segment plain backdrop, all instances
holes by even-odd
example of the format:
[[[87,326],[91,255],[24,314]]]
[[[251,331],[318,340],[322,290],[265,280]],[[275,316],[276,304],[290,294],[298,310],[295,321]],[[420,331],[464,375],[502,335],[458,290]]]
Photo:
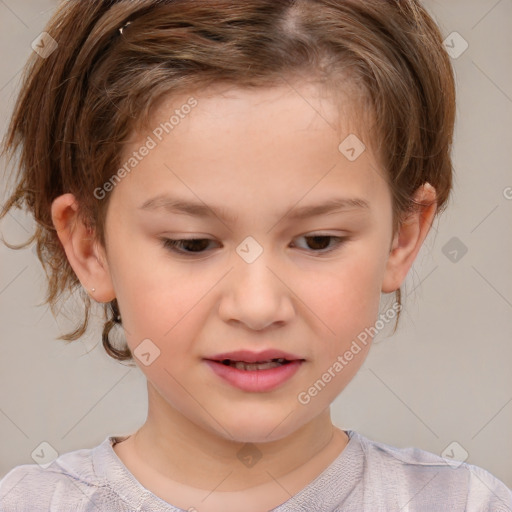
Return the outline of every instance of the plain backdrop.
[[[332,418],[339,427],[357,430],[370,438],[399,447],[414,446],[482,466],[512,488],[512,149],[512,0],[430,0],[424,3],[438,22],[452,52],[458,91],[457,125],[454,151],[455,185],[448,209],[435,223],[404,286],[404,310],[397,333],[380,332],[362,369],[332,405]],[[98,445],[106,436],[131,433],[145,421],[147,402],[145,380],[140,370],[112,361],[102,350],[100,322],[81,340],[68,344],[55,338],[73,324],[61,316],[54,320],[47,306],[41,306],[46,284],[43,270],[31,247],[16,252],[0,245],[0,477],[17,464],[35,463],[32,454],[45,441],[59,454]],[[31,42],[41,33],[57,2],[49,0],[0,0],[0,136],[4,133],[19,85],[20,72],[31,51]],[[23,242],[33,231],[32,219],[19,210],[0,223],[2,235],[11,243]],[[67,305],[67,314],[73,316],[73,305]]]

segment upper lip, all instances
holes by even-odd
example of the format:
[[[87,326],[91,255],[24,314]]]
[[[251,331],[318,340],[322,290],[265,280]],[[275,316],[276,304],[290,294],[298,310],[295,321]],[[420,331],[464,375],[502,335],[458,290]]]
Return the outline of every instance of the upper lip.
[[[273,349],[270,349],[258,352],[246,350],[242,350],[218,354],[211,357],[206,358],[207,360],[220,361],[227,360],[251,363],[268,361],[274,359],[284,359],[289,361],[300,360],[304,360],[304,359],[293,354]]]

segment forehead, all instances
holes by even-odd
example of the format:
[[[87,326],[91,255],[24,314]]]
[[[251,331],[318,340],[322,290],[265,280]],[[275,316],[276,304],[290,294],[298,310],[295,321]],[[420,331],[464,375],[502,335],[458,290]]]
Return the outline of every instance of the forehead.
[[[169,114],[181,109],[193,98],[198,102],[186,126],[182,131],[187,128],[199,130],[198,124],[222,122],[247,126],[246,119],[266,122],[268,127],[276,130],[282,128],[289,132],[295,130],[297,126],[280,126],[278,118],[284,115],[289,117],[295,114],[296,121],[305,120],[309,129],[330,127],[333,132],[337,133],[338,138],[346,131],[362,135],[372,125],[372,114],[364,100],[364,93],[360,91],[349,81],[345,79],[336,85],[332,82],[316,80],[300,80],[295,77],[281,80],[271,87],[239,87],[228,84],[214,84],[204,89],[192,89],[162,96],[151,108],[148,126],[144,127],[145,131],[169,119]],[[197,123],[193,121],[200,117]]]
[[[169,191],[172,195],[218,205],[233,203],[233,211],[251,207],[244,199],[254,198],[254,205],[266,205],[267,210],[277,204],[299,207],[326,199],[326,194],[335,188],[345,196],[373,198],[368,195],[382,180],[378,164],[360,127],[362,118],[354,115],[356,108],[347,95],[344,102],[338,101],[344,96],[338,93],[335,99],[328,89],[313,83],[296,85],[285,84],[279,87],[244,89],[218,85],[204,91],[170,95],[158,102],[152,112],[148,131],[134,135],[126,148],[124,159],[150,136],[156,145],[130,175],[132,199],[141,206],[153,197]],[[349,161],[340,148],[349,136],[365,142],[366,148],[358,160]]]

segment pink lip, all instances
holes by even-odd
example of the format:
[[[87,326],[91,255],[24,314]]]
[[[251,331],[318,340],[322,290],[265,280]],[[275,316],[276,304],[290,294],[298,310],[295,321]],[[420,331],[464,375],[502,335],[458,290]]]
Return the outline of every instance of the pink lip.
[[[217,375],[232,385],[244,391],[253,392],[265,392],[273,390],[291,378],[297,371],[305,360],[296,360],[281,366],[274,368],[262,370],[242,370],[222,364],[221,362],[214,360],[204,360]],[[222,359],[231,359],[229,356]],[[266,355],[264,360],[269,358]]]
[[[289,361],[304,360],[303,358],[290,353],[272,349],[268,349],[260,352],[255,352],[246,350],[242,350],[220,354],[204,359],[215,361],[222,361],[228,359],[234,361],[240,361],[248,363],[262,362],[281,358]]]

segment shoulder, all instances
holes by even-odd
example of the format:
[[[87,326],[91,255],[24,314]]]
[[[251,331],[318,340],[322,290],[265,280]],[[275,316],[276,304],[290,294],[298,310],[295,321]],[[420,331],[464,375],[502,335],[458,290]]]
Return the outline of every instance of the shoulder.
[[[94,497],[105,485],[95,474],[93,463],[93,455],[94,449],[82,449],[62,454],[48,465],[29,464],[17,466],[7,473],[0,481],[0,512],[13,512],[31,510],[58,510],[91,511],[97,509],[94,505]],[[107,438],[100,446],[108,442]]]
[[[402,500],[412,500],[409,504],[412,510],[423,510],[437,506],[437,510],[464,510],[468,512],[481,512],[485,511],[502,512],[512,511],[512,492],[506,485],[484,469],[474,465],[453,460],[414,447],[400,448],[370,440],[356,432],[352,432],[355,441],[360,444],[365,462],[364,475],[372,487],[396,495],[398,503]],[[412,503],[416,503],[418,508],[414,508]]]

